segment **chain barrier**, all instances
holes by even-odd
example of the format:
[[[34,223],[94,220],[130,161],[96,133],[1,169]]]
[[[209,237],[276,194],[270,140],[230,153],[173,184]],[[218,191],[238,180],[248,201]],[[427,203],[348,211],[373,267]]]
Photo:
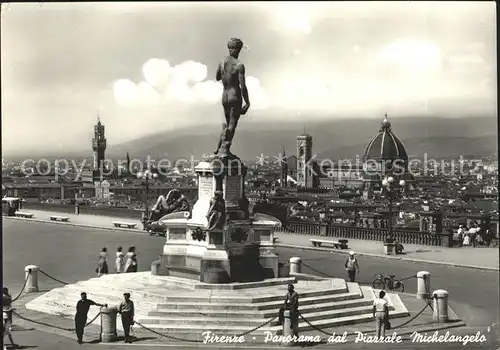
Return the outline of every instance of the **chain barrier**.
[[[426,308],[430,306],[430,303],[427,301],[425,306],[414,316],[409,320],[399,325],[391,327],[391,330],[403,327],[415,320],[418,317],[424,312]],[[326,335],[331,336],[332,334],[327,332],[320,328],[314,325],[302,315],[299,310],[299,315],[309,326],[318,331]],[[356,335],[355,331],[350,333],[347,333],[347,335]],[[376,330],[372,330],[368,332],[376,332]]]
[[[37,324],[49,327],[66,331],[71,332],[75,332],[77,328],[67,328],[61,327],[43,322],[41,321],[34,320],[27,317],[21,315],[14,311],[12,311],[13,315],[25,321],[31,322]],[[101,312],[99,312],[95,317],[84,325],[84,327],[86,327],[92,324],[101,314]]]
[[[66,285],[70,284],[69,283],[62,281],[52,276],[40,269],[38,271],[42,274],[51,279],[62,284]]]
[[[25,280],[20,292],[19,293],[11,302],[15,302],[16,301],[20,298],[26,287],[27,282],[31,274],[31,269],[29,269]]]
[[[146,330],[159,336],[174,340],[195,343],[201,343],[205,341],[198,339],[188,339],[180,338],[156,331],[136,321],[133,323]],[[53,328],[71,332],[75,332],[76,328],[66,328],[31,319],[21,315],[13,310],[12,311],[13,315],[25,321]],[[391,329],[397,329],[405,326],[421,315],[425,310],[429,306],[433,311],[433,307],[430,302],[435,298],[433,297],[426,299],[426,305],[414,316],[409,320],[397,326],[391,327]],[[247,335],[269,324],[276,319],[276,315],[262,324],[252,329],[234,336],[239,337]],[[314,325],[298,311],[299,315],[301,319],[314,329],[326,335],[331,336],[331,334]],[[19,299],[25,289],[28,279],[32,272],[30,268],[22,288],[17,297],[12,300],[13,302]],[[40,273],[57,282],[67,285],[67,283],[56,278],[41,270],[39,270]],[[305,263],[301,263],[306,267],[326,277],[333,278],[327,274],[317,270]],[[86,323],[84,327],[91,325],[101,314],[100,311],[93,319]],[[416,275],[412,275],[399,280],[402,281],[417,277]],[[373,284],[371,283],[357,282],[360,284]],[[357,334],[352,332],[346,335],[352,335]],[[375,332],[373,330],[369,332]]]
[[[159,336],[159,338],[163,337],[174,340],[195,343],[202,343],[205,341],[198,339],[190,339],[180,338],[162,333],[152,329],[134,320],[134,324],[136,324],[140,327]],[[275,319],[276,319],[276,315],[262,324],[250,330],[249,330],[237,335],[232,336],[235,337],[241,337],[249,334],[265,326],[270,323]]]
[[[330,278],[334,278],[334,277],[327,274],[318,270],[307,264],[303,262],[302,263],[303,266],[308,268],[313,271],[324,276],[325,277]]]

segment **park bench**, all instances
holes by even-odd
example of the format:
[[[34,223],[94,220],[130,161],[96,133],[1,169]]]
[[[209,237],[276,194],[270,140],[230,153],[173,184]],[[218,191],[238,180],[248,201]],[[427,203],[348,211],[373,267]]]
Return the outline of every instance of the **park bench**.
[[[322,245],[330,245],[337,249],[348,249],[348,240],[346,239],[340,239],[336,241],[335,240],[331,241],[330,240],[314,239],[310,239],[311,243],[315,246],[319,247]]]
[[[53,215],[54,216],[50,216],[50,220],[57,221],[67,222],[69,221],[69,217]]]
[[[138,225],[136,223],[124,222],[118,222],[114,221],[113,223],[115,227],[121,227],[134,228]]]
[[[33,218],[34,214],[33,213],[23,212],[18,211],[14,213],[18,217],[29,218]]]

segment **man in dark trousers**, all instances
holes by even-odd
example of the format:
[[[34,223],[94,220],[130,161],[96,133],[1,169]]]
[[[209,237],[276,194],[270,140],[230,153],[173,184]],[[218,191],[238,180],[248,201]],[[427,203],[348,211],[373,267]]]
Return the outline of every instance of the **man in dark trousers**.
[[[118,310],[121,315],[122,323],[124,331],[125,339],[125,343],[132,343],[130,336],[130,328],[134,323],[134,303],[130,299],[130,293],[124,293],[124,299],[119,306]]]
[[[290,310],[291,327],[294,331],[294,335],[296,335],[298,318],[299,295],[294,289],[294,285],[289,283],[288,288],[288,292],[285,298],[284,306],[279,310],[279,321],[282,325],[284,321],[284,310]]]
[[[348,277],[350,282],[355,282],[355,278],[356,272],[359,272],[359,267],[358,262],[354,255],[354,253],[352,250],[349,254],[349,258],[346,260],[345,267],[348,273]]]
[[[76,306],[75,325],[76,332],[79,345],[83,343],[84,326],[86,325],[88,312],[91,306],[107,307],[107,304],[100,304],[93,301],[87,298],[87,294],[84,292],[81,293],[81,300],[79,300]]]
[[[7,287],[3,287],[2,306],[3,312],[7,313],[8,319],[9,322],[12,323],[12,305],[11,307],[12,301],[12,297],[9,293],[9,291]]]

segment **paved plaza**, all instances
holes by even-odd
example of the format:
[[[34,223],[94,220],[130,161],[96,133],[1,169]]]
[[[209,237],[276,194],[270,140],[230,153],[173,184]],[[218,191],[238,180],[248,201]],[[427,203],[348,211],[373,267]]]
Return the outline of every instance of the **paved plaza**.
[[[4,219],[4,284],[10,287],[13,296],[17,295],[23,283],[24,266],[30,264],[38,265],[46,272],[63,281],[71,283],[93,277],[98,253],[105,245],[112,254],[117,246],[122,245],[125,249],[133,245],[137,247],[139,255],[139,271],[149,271],[151,262],[157,259],[162,249],[165,238],[150,236],[142,231],[104,230],[70,226],[66,224],[29,222],[25,220]],[[432,289],[442,288],[450,292],[450,305],[471,329],[484,329],[498,320],[498,272],[467,269],[367,256],[360,256],[361,271],[358,277],[360,282],[370,283],[376,273],[393,273],[402,278],[413,275],[418,271],[425,270],[430,272]],[[343,266],[345,255],[319,251],[278,248],[280,261],[288,261],[291,256],[300,256],[303,261],[303,272],[326,276],[346,278]],[[35,346],[39,349],[69,349],[86,347],[111,349],[126,346],[122,343],[117,345],[87,344],[80,346],[73,339],[61,338],[56,334],[41,333],[34,330],[30,331],[14,332],[15,340],[24,346]],[[40,288],[48,290],[62,285],[40,275]],[[433,349],[429,344],[417,344],[405,343],[397,348],[412,349]],[[416,283],[413,278],[405,281],[405,292],[416,293]],[[364,344],[343,344],[341,348],[362,348]],[[370,345],[370,348],[391,348],[386,345]],[[176,344],[175,348],[191,348],[191,345]],[[315,346],[319,348],[327,348],[333,346],[328,344]],[[151,343],[147,348],[161,348]],[[454,349],[450,344],[444,348]],[[109,218],[102,217],[107,223]],[[15,253],[23,251],[23,255]]]

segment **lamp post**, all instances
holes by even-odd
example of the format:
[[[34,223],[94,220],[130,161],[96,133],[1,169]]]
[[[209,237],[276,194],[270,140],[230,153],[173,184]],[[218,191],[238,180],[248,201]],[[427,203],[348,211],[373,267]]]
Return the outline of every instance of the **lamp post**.
[[[385,189],[385,193],[389,201],[389,233],[387,238],[385,239],[389,238],[392,239],[393,237],[393,229],[392,225],[393,213],[393,201],[396,190],[397,185],[395,183],[395,179],[391,176],[387,177],[382,180],[382,184]],[[399,187],[404,188],[405,184],[406,184],[404,180],[400,180],[399,183]]]
[[[144,209],[143,226],[143,230],[147,230],[146,223],[148,219],[149,215],[148,200],[149,184],[149,180],[151,179],[155,179],[159,176],[157,175],[159,174],[151,172],[149,169],[144,172],[139,172],[137,175],[138,178],[143,180],[145,185],[145,190],[144,203],[145,211]]]

